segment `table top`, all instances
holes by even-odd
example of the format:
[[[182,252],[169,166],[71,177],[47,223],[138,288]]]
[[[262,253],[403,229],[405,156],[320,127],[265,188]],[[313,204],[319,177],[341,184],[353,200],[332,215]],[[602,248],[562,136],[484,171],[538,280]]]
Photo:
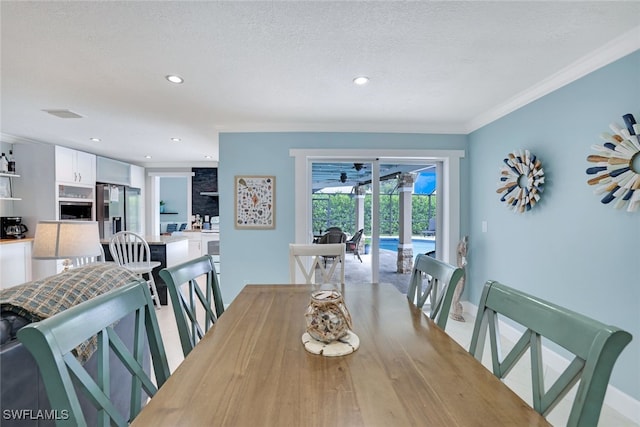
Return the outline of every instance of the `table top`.
[[[341,288],[353,321],[353,331],[360,337],[360,348],[349,356],[327,357],[307,353],[300,338],[305,331],[304,313],[309,301],[311,288],[307,285],[247,285],[229,307],[133,422],[134,426],[216,425],[241,426],[373,426],[410,425],[459,426],[502,425],[534,426],[549,425],[544,419],[390,285],[347,285]]]

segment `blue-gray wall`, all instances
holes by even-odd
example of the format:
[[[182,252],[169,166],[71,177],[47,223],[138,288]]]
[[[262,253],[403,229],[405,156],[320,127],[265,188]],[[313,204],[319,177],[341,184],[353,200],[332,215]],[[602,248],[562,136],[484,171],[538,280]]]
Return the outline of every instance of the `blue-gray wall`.
[[[332,149],[434,149],[466,149],[466,136],[455,135],[342,133],[224,133],[220,135],[220,162],[218,172],[220,199],[221,261],[221,284],[225,303],[230,303],[246,283],[289,283],[288,246],[294,239],[295,212],[294,207],[294,159],[288,154],[291,148],[309,149],[313,148]],[[235,230],[233,222],[234,208],[233,181],[234,175],[276,175],[276,230]],[[461,166],[463,178],[462,186],[465,195],[468,187],[467,159],[462,158]],[[463,202],[463,223],[467,223],[468,206]],[[463,225],[462,233],[468,232]]]
[[[604,322],[626,329],[634,336],[632,343],[623,352],[614,370],[612,382],[616,387],[635,398],[640,398],[640,213],[628,213],[600,203],[601,196],[594,195],[585,171],[590,166],[585,157],[596,152],[590,148],[592,144],[601,144],[600,133],[608,131],[610,122],[623,123],[621,116],[630,112],[640,121],[640,52],[636,52],[546,96],[468,135],[471,174],[470,227],[468,299],[477,304],[483,283],[488,279],[497,280]],[[516,214],[507,209],[496,194],[499,170],[506,154],[518,149],[528,149],[541,159],[547,180],[541,203],[528,213]],[[482,233],[482,221],[487,221],[488,232]]]
[[[166,204],[165,206],[166,212],[171,212],[175,214],[160,214],[161,232],[166,232],[166,227],[168,223],[177,223],[179,228],[181,223],[189,223],[187,216],[188,203],[187,202],[187,191],[188,183],[186,177],[160,177],[160,200],[163,200]]]
[[[470,235],[468,275],[465,297],[476,305],[485,280],[495,279],[605,322],[624,328],[634,335],[632,343],[623,353],[613,373],[612,384],[636,399],[640,399],[640,271],[638,267],[640,244],[640,216],[620,211],[601,204],[586,181],[587,156],[593,153],[590,145],[600,143],[598,135],[613,121],[621,122],[620,115],[631,112],[640,120],[640,53],[636,52],[474,132],[468,136],[455,135],[343,133],[225,133],[220,135],[219,179],[221,235],[221,283],[225,303],[230,303],[246,283],[286,283],[288,279],[288,243],[294,240],[294,161],[289,155],[290,148],[357,149],[465,149],[468,155],[461,161],[461,233]],[[509,152],[525,147],[541,158],[547,177],[547,185],[540,205],[526,214],[513,214],[500,202],[496,190],[502,160]],[[240,175],[276,175],[276,230],[235,230],[233,222],[233,176]],[[482,233],[481,221],[487,221],[488,233]]]

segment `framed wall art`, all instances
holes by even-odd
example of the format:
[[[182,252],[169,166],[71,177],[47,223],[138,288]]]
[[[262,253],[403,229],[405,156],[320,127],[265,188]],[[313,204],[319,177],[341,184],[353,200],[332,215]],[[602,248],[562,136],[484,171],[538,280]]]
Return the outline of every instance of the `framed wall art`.
[[[275,176],[248,176],[240,175],[234,177],[235,205],[235,228],[240,229],[275,229]]]

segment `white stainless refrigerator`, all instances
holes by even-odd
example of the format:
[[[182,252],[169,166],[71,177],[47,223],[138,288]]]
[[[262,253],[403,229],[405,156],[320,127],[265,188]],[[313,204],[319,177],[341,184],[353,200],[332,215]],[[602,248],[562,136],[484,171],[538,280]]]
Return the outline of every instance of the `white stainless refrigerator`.
[[[96,193],[97,202],[96,211],[96,215],[100,231],[100,239],[109,240],[113,234],[119,231],[132,231],[138,233],[142,233],[141,211],[142,207],[141,193],[140,189],[122,185],[106,184],[97,184]]]

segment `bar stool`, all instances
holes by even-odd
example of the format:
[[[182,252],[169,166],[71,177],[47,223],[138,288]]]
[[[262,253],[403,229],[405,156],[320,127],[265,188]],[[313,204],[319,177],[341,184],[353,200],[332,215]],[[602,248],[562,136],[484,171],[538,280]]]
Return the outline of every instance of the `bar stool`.
[[[127,231],[122,231],[117,233],[111,238],[109,246],[110,252],[115,262],[119,265],[129,270],[140,277],[144,279],[143,275],[149,275],[146,280],[150,287],[153,294],[152,298],[158,309],[160,308],[160,303],[155,283],[152,272],[153,269],[161,265],[160,261],[151,261],[150,250],[148,243],[143,237],[133,232]]]

